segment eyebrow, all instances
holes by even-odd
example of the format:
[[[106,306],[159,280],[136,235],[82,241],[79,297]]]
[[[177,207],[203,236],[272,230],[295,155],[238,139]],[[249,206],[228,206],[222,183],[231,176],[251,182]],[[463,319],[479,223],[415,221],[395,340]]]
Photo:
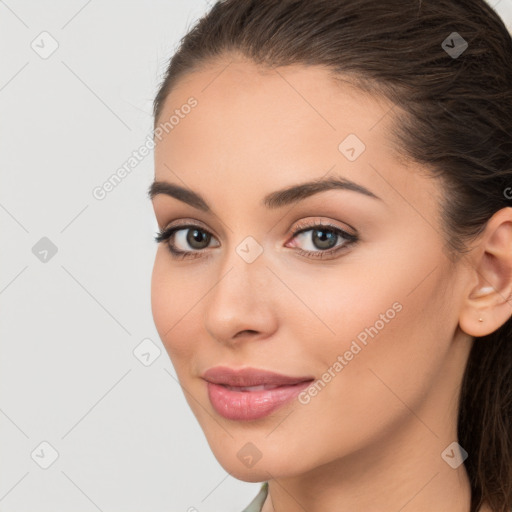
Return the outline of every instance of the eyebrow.
[[[294,185],[271,193],[265,196],[262,202],[264,206],[270,209],[277,209],[290,204],[295,203],[318,193],[329,190],[338,189],[353,191],[382,201],[382,199],[366,188],[352,181],[342,177],[332,177],[306,182],[298,185]],[[174,184],[162,181],[154,181],[150,186],[148,190],[148,195],[151,200],[156,196],[160,194],[164,194],[172,197],[204,212],[210,212],[211,208],[203,197],[199,194],[187,188]]]

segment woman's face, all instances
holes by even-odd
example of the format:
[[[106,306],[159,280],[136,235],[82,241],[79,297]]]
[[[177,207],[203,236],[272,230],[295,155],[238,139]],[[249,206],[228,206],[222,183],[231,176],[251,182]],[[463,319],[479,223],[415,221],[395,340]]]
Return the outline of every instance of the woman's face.
[[[393,106],[346,85],[335,84],[323,68],[295,66],[263,71],[252,62],[223,60],[182,79],[166,100],[159,122],[171,121],[155,148],[155,180],[187,189],[201,196],[208,208],[186,193],[179,200],[162,188],[154,190],[153,204],[159,228],[189,225],[158,246],[152,277],[152,308],[156,327],[172,361],[187,400],[220,464],[238,479],[257,482],[273,477],[303,473],[354,454],[376,459],[392,449],[398,433],[422,445],[429,456],[437,458],[456,435],[457,390],[470,347],[469,337],[457,328],[464,280],[461,266],[453,267],[443,248],[438,205],[440,184],[394,158],[389,137]],[[210,368],[220,366],[240,369],[248,367],[313,381],[272,391],[239,391],[209,384],[202,376]],[[281,192],[308,182],[330,179],[352,184],[348,187],[317,188],[306,193]],[[190,251],[183,259],[170,254],[168,243],[177,251]]]

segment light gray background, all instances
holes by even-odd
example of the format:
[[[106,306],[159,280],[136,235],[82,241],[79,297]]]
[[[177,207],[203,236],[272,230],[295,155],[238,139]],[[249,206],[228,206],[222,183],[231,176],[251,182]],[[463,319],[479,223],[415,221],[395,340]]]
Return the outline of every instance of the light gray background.
[[[142,1],[56,0],[50,1],[0,0],[0,37],[2,52],[0,71],[0,223],[2,239],[0,254],[0,455],[0,512],[115,512],[177,512],[195,509],[199,512],[241,511],[258,491],[260,485],[238,481],[225,472],[213,456],[175,378],[175,374],[153,324],[150,302],[150,278],[156,245],[151,238],[157,228],[146,192],[153,176],[153,154],[148,155],[103,201],[94,198],[91,191],[105,182],[146,141],[152,125],[152,101],[166,65],[180,38],[210,6],[205,0],[160,0]],[[43,262],[31,250],[45,236],[57,247],[57,253]],[[508,26],[512,28],[512,0],[491,1]],[[144,340],[152,347],[149,367],[135,357],[133,350]],[[58,458],[45,470],[41,466],[52,462],[51,448],[40,443],[47,442],[58,452]],[[44,59],[52,44],[59,43],[55,53]]]

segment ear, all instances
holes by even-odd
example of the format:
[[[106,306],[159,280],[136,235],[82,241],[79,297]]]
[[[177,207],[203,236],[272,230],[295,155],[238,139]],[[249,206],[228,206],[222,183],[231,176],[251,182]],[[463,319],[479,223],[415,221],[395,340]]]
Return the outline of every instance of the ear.
[[[501,327],[512,315],[512,207],[506,207],[495,213],[489,220],[483,233],[479,235],[478,239],[468,256],[470,265],[470,277],[460,313],[459,322],[460,328],[469,335],[476,337],[486,336]]]

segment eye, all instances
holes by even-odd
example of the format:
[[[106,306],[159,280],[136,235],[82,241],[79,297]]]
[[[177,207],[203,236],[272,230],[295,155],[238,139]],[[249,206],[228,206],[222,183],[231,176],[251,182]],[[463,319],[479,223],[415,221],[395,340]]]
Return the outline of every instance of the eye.
[[[328,223],[316,222],[312,224],[301,225],[302,229],[294,232],[293,238],[302,242],[308,248],[304,249],[298,249],[298,254],[312,258],[323,258],[330,257],[358,241],[358,235],[348,233],[340,228]],[[341,240],[341,243],[337,243]]]
[[[329,257],[354,244],[359,240],[357,235],[348,233],[337,226],[317,221],[313,223],[302,223],[297,230],[293,233],[292,240],[297,239],[311,248],[297,250],[298,254],[312,258],[322,258]],[[210,245],[211,240],[216,240],[211,233],[200,226],[192,224],[172,226],[159,232],[154,238],[157,243],[165,242],[168,249],[173,257],[177,259],[194,258],[200,257]],[[338,243],[341,239],[342,244]],[[221,245],[217,243],[216,247]]]
[[[166,245],[173,257],[180,259],[191,257],[193,258],[201,256],[201,252],[208,247],[213,237],[211,233],[197,225],[191,224],[186,225],[176,225],[160,231],[155,237],[155,241],[159,243],[167,241]],[[192,252],[186,247],[194,249]]]

